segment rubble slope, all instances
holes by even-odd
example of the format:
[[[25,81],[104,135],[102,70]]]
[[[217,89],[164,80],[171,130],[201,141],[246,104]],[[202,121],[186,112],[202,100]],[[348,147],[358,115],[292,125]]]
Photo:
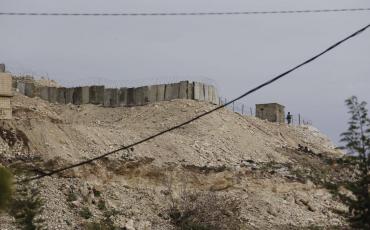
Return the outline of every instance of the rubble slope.
[[[242,209],[240,218],[245,229],[298,229],[320,226],[324,228],[345,225],[344,219],[336,213],[347,209],[328,192],[319,182],[323,173],[329,166],[325,160],[341,157],[342,153],[335,149],[329,139],[312,126],[293,126],[272,123],[255,118],[234,113],[226,109],[221,109],[186,126],[135,147],[128,151],[120,152],[93,163],[33,182],[27,185],[38,189],[43,200],[43,209],[38,215],[48,229],[83,229],[84,223],[98,221],[106,215],[108,210],[115,210],[113,221],[116,226],[128,229],[174,229],[171,221],[163,214],[171,201],[168,196],[169,186],[177,195],[185,185],[193,190],[210,191],[239,199]],[[176,100],[129,108],[106,108],[94,105],[67,105],[51,104],[38,98],[30,98],[17,94],[13,100],[13,121],[2,121],[0,144],[0,162],[9,167],[27,166],[27,170],[37,168],[42,170],[53,169],[81,161],[134,142],[187,120],[214,107],[208,103],[189,100]],[[17,229],[15,222],[8,215],[2,214],[2,225],[9,229]],[[88,219],[80,213],[87,208],[91,213]],[[298,145],[306,147],[309,151],[298,149]],[[100,201],[104,202],[104,209],[99,208]]]

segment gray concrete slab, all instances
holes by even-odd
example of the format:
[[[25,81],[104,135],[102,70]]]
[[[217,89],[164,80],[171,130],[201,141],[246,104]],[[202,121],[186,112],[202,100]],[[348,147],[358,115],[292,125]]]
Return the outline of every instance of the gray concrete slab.
[[[199,82],[193,82],[193,91],[194,89],[193,94],[194,92],[193,97],[194,100],[199,100],[200,98],[200,94],[199,96],[201,89],[200,91],[201,86]]]
[[[31,97],[35,97],[35,87],[34,83],[25,83],[25,96]]]
[[[116,88],[106,88],[104,92],[104,107],[118,107],[119,105],[119,101],[118,94],[119,90]]]
[[[209,90],[208,85],[205,84],[203,85],[204,89],[204,101],[209,101]]]
[[[90,87],[86,86],[82,86],[84,87],[81,87],[81,95],[82,93],[81,102],[83,104],[88,104],[90,100]]]
[[[193,100],[194,98],[194,84],[193,82],[189,82],[188,84],[187,99],[189,99]]]
[[[161,85],[157,85],[157,101],[164,101],[165,99],[165,91],[166,85],[162,84]]]
[[[167,101],[175,99],[178,99],[179,97],[179,92],[180,84],[178,83],[174,83],[172,84],[167,84],[165,90],[165,100]]]
[[[213,103],[213,101],[214,87],[212,85],[208,85],[208,101],[212,103]]]
[[[26,85],[26,83],[22,82],[17,82],[17,89],[16,87],[17,91],[18,92],[23,95],[25,95]]]
[[[89,90],[89,102],[92,104],[104,104],[104,91],[105,87],[103,86],[91,86]]]
[[[48,101],[49,101],[49,92],[48,87],[41,87],[39,91],[40,93],[40,95],[39,95],[41,99]]]
[[[215,87],[214,87],[213,102],[214,104],[219,105],[220,105],[220,101],[217,88]]]
[[[148,101],[149,103],[153,103],[157,101],[157,94],[158,86],[156,85],[150,85],[152,86],[148,86]]]
[[[76,87],[74,88],[73,97],[73,104],[77,105],[81,105],[82,103],[82,87]]]
[[[119,94],[118,98],[119,102],[118,101],[119,105],[120,106],[127,106],[127,93],[128,91],[126,87],[123,87],[119,89]]]
[[[57,88],[55,87],[48,87],[49,102],[52,103],[56,103],[57,101]]]
[[[179,84],[179,97],[177,98],[182,99],[187,99],[188,97],[188,86],[189,82],[187,81],[181,81]]]
[[[60,104],[66,104],[66,88],[62,87],[58,88],[57,89],[57,102]]]
[[[135,88],[134,95],[134,105],[144,105],[148,103],[149,102],[148,95],[149,90],[147,86],[145,86],[141,87]]]
[[[73,104],[73,98],[74,88],[66,88],[65,93],[65,103],[68,104]]]
[[[127,91],[127,106],[134,106],[135,104],[134,93],[135,95],[135,88],[128,88]]]

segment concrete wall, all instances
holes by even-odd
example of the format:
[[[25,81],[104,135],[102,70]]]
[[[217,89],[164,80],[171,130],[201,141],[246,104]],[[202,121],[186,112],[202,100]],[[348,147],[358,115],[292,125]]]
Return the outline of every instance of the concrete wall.
[[[52,103],[69,104],[69,103],[78,105],[85,104],[99,104],[107,107],[130,106],[138,106],[161,101],[169,101],[175,99],[188,99],[208,102],[219,105],[219,100],[217,91],[214,86],[208,85],[198,82],[182,81],[178,83],[145,86],[134,88],[106,88],[103,86],[90,86],[69,88],[61,87],[36,87],[33,83],[23,82],[17,82],[16,86],[18,91],[22,94],[31,97],[37,96]]]

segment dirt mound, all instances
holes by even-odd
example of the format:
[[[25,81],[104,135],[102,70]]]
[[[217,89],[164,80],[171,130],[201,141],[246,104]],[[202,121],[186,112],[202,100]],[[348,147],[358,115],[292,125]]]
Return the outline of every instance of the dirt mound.
[[[315,128],[308,126],[292,126],[272,123],[252,117],[242,116],[226,109],[222,109],[186,126],[135,147],[129,151],[121,152],[94,163],[62,173],[57,176],[33,182],[27,186],[39,188],[40,197],[44,199],[43,209],[37,215],[49,229],[64,229],[79,228],[88,222],[91,224],[109,220],[112,225],[128,229],[173,229],[174,225],[170,218],[165,215],[172,198],[180,195],[184,185],[191,190],[208,191],[218,194],[238,198],[241,206],[240,220],[244,229],[276,229],[299,228],[315,226],[340,226],[345,222],[334,210],[346,210],[319,182],[325,177],[323,173],[329,166],[325,160],[339,157],[343,154],[335,149],[331,142]],[[14,120],[3,122],[0,143],[0,158],[2,163],[14,168],[25,167],[34,171],[53,169],[93,157],[144,138],[177,124],[213,108],[212,104],[188,100],[177,100],[152,104],[146,106],[127,108],[107,108],[91,105],[82,106],[51,104],[40,99],[15,95],[13,102],[13,110]]]

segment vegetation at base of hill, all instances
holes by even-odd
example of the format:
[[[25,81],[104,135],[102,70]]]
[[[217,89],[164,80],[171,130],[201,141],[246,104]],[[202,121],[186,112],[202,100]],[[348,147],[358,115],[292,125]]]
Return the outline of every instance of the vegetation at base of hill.
[[[43,220],[37,219],[37,215],[42,211],[42,201],[39,194],[38,189],[34,187],[29,184],[20,184],[13,187],[13,175],[10,170],[0,165],[0,209],[7,212],[14,217],[19,227],[26,230],[42,229],[40,226]],[[18,172],[19,170],[16,166],[16,168],[11,167],[12,172]]]
[[[166,212],[166,216],[170,219],[175,228],[181,230],[235,230],[240,229],[241,225],[240,216],[240,201],[236,198],[220,195],[215,192],[209,192],[190,190],[184,186],[182,189],[179,197],[175,198],[174,192],[171,185],[168,186],[168,195],[170,206]]]
[[[342,194],[340,195],[341,199],[349,206],[348,218],[354,228],[370,229],[370,195],[369,191],[370,185],[370,177],[369,173],[370,165],[370,120],[368,116],[368,111],[366,107],[366,102],[359,102],[358,98],[354,96],[346,100],[346,104],[349,109],[350,119],[348,123],[349,127],[347,131],[343,133],[341,141],[346,144],[344,148],[352,155],[351,162],[355,169],[352,171],[354,180],[344,182],[344,187],[352,192],[353,196],[346,196]]]
[[[38,214],[41,213],[43,203],[39,193],[39,189],[26,185],[20,185],[17,189],[10,203],[8,212],[13,216],[21,229],[28,230],[43,229],[41,228],[43,220],[37,218]]]
[[[4,210],[9,204],[13,191],[12,187],[13,181],[12,179],[13,177],[10,171],[4,167],[2,166],[0,166],[0,210]]]

